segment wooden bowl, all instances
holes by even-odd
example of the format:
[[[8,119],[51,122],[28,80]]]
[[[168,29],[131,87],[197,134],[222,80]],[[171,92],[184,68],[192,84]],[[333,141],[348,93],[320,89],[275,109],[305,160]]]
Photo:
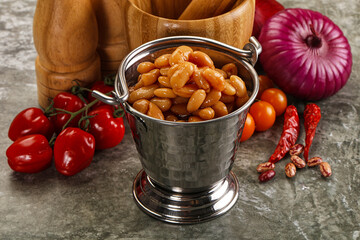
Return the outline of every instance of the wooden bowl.
[[[143,5],[144,1],[129,0],[125,7],[125,21],[128,38],[128,43],[131,50],[146,42],[160,38],[169,36],[182,35],[190,35],[211,38],[238,48],[242,48],[248,41],[251,36],[252,32],[255,7],[255,0],[244,0],[235,8],[223,14],[213,17],[195,20],[182,20],[160,17],[150,13],[151,7]],[[167,9],[171,12],[176,12],[176,9],[170,9],[173,7],[183,11],[183,8],[179,7],[175,4],[168,4]]]

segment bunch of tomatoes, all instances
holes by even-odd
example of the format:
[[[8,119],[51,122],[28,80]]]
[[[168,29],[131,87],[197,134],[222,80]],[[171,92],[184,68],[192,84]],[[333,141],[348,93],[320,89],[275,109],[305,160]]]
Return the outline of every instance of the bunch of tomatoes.
[[[259,75],[259,81],[260,85],[258,94],[256,98],[259,99],[251,105],[250,109],[245,122],[243,132],[241,138],[241,142],[245,141],[251,137],[255,131],[261,132],[266,130],[272,127],[275,122],[277,116],[279,116],[285,112],[287,105],[287,98],[285,93],[281,90],[273,87],[272,81],[265,75]]]
[[[34,107],[28,108],[18,113],[11,123],[8,133],[8,137],[14,142],[10,145],[6,152],[9,165],[14,171],[28,173],[34,173],[39,172],[51,166],[53,159],[57,171],[64,175],[69,176],[76,174],[90,165],[94,156],[95,150],[105,149],[114,147],[122,141],[125,130],[123,119],[123,109],[103,104],[91,96],[92,90],[97,90],[104,93],[108,93],[113,90],[113,86],[109,86],[103,80],[95,83],[91,89],[74,86],[71,92],[61,92],[55,96],[50,106],[44,112],[42,109]]]

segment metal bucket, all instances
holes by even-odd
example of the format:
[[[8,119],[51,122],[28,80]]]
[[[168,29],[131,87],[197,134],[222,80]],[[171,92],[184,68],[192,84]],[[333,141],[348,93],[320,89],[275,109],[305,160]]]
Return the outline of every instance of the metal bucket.
[[[147,213],[161,220],[174,223],[194,223],[211,219],[224,213],[230,209],[237,200],[239,187],[236,177],[231,171],[232,166],[235,159],[248,109],[255,99],[259,86],[257,74],[253,67],[261,50],[261,46],[255,38],[250,38],[250,42],[241,50],[211,39],[191,36],[178,36],[159,39],[147,43],[134,50],[125,57],[116,76],[114,96],[110,97],[95,91],[92,95],[109,104],[122,104],[126,112],[126,116],[130,126],[143,169],[134,180],[133,194],[138,205]],[[139,112],[133,108],[126,101],[129,95],[128,86],[135,85],[139,74],[136,70],[139,63],[146,61],[153,61],[160,55],[171,52],[181,45],[186,45],[206,53],[213,59],[216,66],[220,66],[232,62],[237,65],[239,75],[245,81],[247,89],[251,91],[250,99],[240,108],[225,116],[211,120],[193,123],[173,122],[155,119]]]

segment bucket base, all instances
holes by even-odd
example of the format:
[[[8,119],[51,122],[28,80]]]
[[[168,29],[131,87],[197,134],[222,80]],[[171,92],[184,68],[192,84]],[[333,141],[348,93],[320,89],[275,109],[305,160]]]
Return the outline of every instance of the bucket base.
[[[179,224],[192,224],[210,220],[226,213],[237,202],[239,186],[238,181],[234,173],[230,172],[225,179],[208,190],[195,193],[180,193],[169,191],[154,184],[151,181],[143,169],[141,170],[135,178],[133,186],[133,195],[138,206],[146,213],[162,221]]]

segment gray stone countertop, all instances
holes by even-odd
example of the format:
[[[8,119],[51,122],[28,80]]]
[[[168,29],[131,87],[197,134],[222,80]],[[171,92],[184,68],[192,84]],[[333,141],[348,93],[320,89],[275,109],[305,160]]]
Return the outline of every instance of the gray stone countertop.
[[[208,222],[192,225],[174,225],[161,222],[150,217],[141,211],[134,202],[132,194],[132,183],[141,166],[128,126],[124,141],[115,148],[96,152],[93,162],[87,169],[72,177],[65,177],[58,173],[54,166],[40,173],[30,175],[13,172],[8,166],[5,151],[11,143],[7,136],[8,127],[16,114],[27,107],[38,106],[34,64],[36,54],[32,38],[32,23],[36,0],[0,0],[0,201],[0,239],[159,239],[360,239],[360,83],[359,79],[360,69],[359,61],[360,47],[360,2],[356,0],[339,1],[333,0],[308,1],[302,0],[279,0],[286,7],[295,7],[308,8],[321,12],[338,24],[348,39],[352,48],[353,62],[352,74],[347,84],[336,95],[316,103],[322,108],[322,118],[317,130],[311,151],[324,158],[332,165],[333,177],[324,180],[317,169],[306,169],[299,171],[295,179],[287,179],[283,171],[279,171],[275,179],[265,184],[259,184],[257,177],[256,166],[265,160],[272,154],[282,130],[283,117],[278,118],[274,126],[268,131],[256,134],[249,140],[241,144],[232,170],[238,177],[240,185],[239,198],[235,205],[227,214]],[[288,160],[283,160],[277,164],[277,169],[283,169]],[[304,108],[304,102],[295,102],[301,112]],[[299,139],[304,139],[303,128]]]

